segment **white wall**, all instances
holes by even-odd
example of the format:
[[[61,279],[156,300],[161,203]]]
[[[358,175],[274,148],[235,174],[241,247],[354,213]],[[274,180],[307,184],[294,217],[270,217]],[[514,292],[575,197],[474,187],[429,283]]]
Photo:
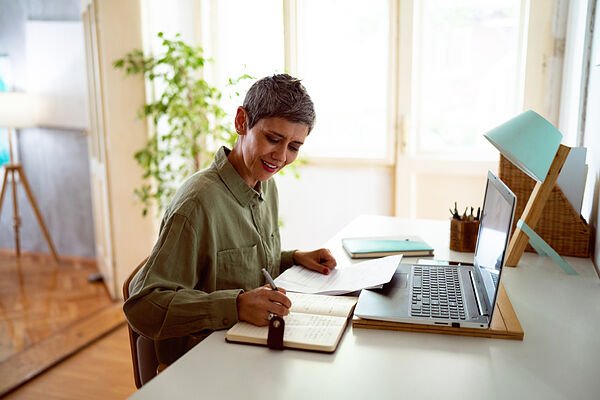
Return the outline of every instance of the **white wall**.
[[[587,161],[589,168],[582,210],[582,214],[593,228],[596,235],[595,238],[594,253],[593,257],[596,267],[600,272],[600,236],[598,232],[600,228],[600,149],[600,13],[596,6],[595,24],[595,31],[593,35],[586,106],[586,110],[584,124],[584,134],[583,145],[588,148]]]
[[[600,239],[597,233],[600,226],[600,219],[599,215],[600,203],[599,195],[600,187],[600,112],[600,43],[600,22],[595,0],[581,0],[569,2],[569,10],[566,41],[565,58],[563,73],[559,123],[559,129],[564,134],[563,143],[572,146],[583,146],[587,148],[587,157],[588,171],[581,213],[592,229],[593,238],[592,249],[592,257],[597,270],[600,274]]]

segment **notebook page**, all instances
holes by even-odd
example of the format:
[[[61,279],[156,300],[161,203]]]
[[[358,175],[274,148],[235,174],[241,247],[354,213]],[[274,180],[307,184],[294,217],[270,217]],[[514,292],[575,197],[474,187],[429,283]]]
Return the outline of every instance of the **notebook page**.
[[[342,335],[346,326],[347,318],[343,317],[316,315],[311,314],[291,313],[285,317],[284,346],[289,347],[313,350],[333,351]],[[231,328],[230,328],[226,335],[228,340],[259,344],[266,344],[268,333],[268,326],[260,327],[244,322],[239,322]]]
[[[294,313],[289,315],[285,318],[286,324],[284,335],[284,346],[314,349],[333,350],[344,331],[347,320],[345,317],[337,317],[308,314]]]
[[[292,303],[291,311],[295,313],[303,313],[347,317],[350,313],[357,301],[357,297],[343,296],[331,296],[307,294],[288,292],[287,295]]]

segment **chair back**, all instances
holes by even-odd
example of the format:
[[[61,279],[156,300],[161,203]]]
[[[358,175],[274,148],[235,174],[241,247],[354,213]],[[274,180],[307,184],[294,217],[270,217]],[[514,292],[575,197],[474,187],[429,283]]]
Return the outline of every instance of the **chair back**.
[[[154,346],[154,341],[139,334],[133,330],[128,322],[128,329],[135,384],[138,389],[150,380],[157,375],[158,361],[156,357]],[[123,297],[125,301],[129,298],[129,286],[133,278],[141,268],[145,265],[147,258],[138,265],[126,280],[123,285]]]

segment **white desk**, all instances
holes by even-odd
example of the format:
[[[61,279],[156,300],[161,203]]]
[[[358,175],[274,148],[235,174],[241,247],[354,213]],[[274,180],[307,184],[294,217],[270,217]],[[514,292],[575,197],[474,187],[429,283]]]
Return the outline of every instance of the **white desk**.
[[[437,398],[470,399],[600,399],[600,283],[590,259],[567,258],[581,275],[569,276],[546,258],[526,252],[517,268],[506,268],[503,273],[504,284],[525,332],[524,341],[519,341],[362,329],[349,327],[335,354],[314,353],[294,350],[272,351],[265,347],[225,343],[224,331],[215,332],[135,394],[134,399],[429,399]],[[472,255],[448,251],[448,221],[410,221],[384,217],[363,216],[354,221],[327,243],[337,257],[339,266],[350,261],[341,248],[340,239],[347,236],[389,235],[415,232],[435,246],[437,259],[471,260]]]

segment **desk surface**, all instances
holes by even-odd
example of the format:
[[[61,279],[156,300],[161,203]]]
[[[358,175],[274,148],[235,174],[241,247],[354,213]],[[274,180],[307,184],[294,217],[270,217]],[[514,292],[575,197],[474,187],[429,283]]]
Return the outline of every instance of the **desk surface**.
[[[335,353],[329,354],[293,350],[271,351],[265,347],[225,343],[225,331],[215,332],[135,394],[134,399],[234,398],[239,399],[323,399],[394,398],[419,399],[443,398],[478,399],[587,399],[600,397],[600,283],[590,259],[566,258],[581,275],[569,276],[547,258],[526,252],[517,268],[506,268],[503,273],[503,282],[525,332],[524,341],[519,341],[349,328]],[[436,258],[470,262],[472,254],[448,251],[449,221],[411,221],[387,217],[363,216],[355,220],[327,243],[341,266],[351,261],[342,250],[340,238],[352,236],[418,234],[436,248]]]

